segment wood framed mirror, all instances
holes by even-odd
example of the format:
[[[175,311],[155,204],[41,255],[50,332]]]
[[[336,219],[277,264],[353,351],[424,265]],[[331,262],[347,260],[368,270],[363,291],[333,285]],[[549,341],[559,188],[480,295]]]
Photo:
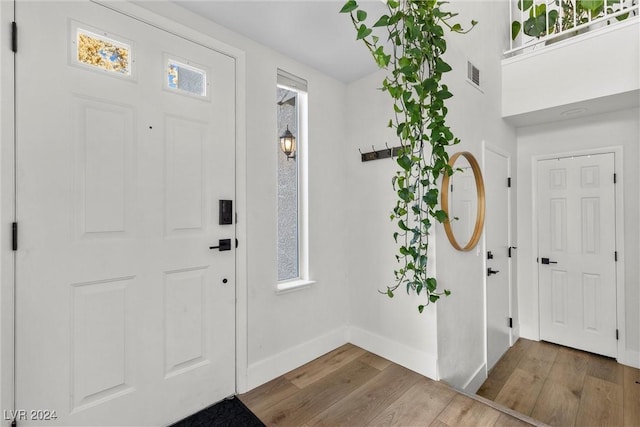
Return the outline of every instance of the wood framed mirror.
[[[481,236],[484,223],[485,211],[485,191],[483,179],[479,164],[475,158],[470,152],[462,151],[454,154],[450,157],[449,164],[455,171],[451,176],[444,174],[441,191],[441,201],[442,209],[448,214],[448,219],[443,223],[448,240],[454,248],[460,251],[469,251],[476,246]]]

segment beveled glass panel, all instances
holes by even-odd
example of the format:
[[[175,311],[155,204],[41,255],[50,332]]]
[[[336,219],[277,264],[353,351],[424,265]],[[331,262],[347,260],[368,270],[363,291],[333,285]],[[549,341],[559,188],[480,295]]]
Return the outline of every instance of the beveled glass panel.
[[[118,74],[127,76],[131,75],[131,69],[130,65],[131,57],[131,47],[127,44],[78,28],[77,33],[77,62]]]
[[[171,89],[183,91],[196,96],[205,97],[207,96],[207,78],[206,71],[169,58],[167,66],[167,87]]]

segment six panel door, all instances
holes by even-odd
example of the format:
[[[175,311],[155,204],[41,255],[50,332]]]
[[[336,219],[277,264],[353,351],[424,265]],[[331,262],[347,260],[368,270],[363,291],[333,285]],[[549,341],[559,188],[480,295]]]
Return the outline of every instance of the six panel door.
[[[235,239],[235,225],[218,225],[218,200],[235,198],[235,59],[185,40],[93,2],[67,2],[17,2],[17,12],[21,34],[17,66],[17,206],[21,237],[17,260],[17,408],[56,411],[57,419],[46,424],[71,425],[161,425],[173,422],[235,393],[235,252],[210,250],[221,238]],[[28,419],[20,424],[43,424]]]
[[[540,328],[541,339],[571,347],[611,357],[617,357],[616,332],[615,201],[614,166],[614,153],[609,153],[538,161],[538,209]]]

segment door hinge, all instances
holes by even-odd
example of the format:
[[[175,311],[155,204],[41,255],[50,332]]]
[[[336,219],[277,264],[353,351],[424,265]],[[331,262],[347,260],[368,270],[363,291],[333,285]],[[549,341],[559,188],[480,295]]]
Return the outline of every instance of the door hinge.
[[[512,256],[512,250],[517,249],[517,247],[509,246],[508,249],[508,257],[511,258]]]
[[[509,317],[509,328],[513,328],[513,318],[511,317]]]
[[[617,182],[617,175],[615,172],[613,175],[613,183],[616,184]]]
[[[18,49],[17,42],[17,24],[15,21],[11,23],[11,48],[14,53],[17,53],[17,47]]]
[[[510,188],[511,188],[512,182],[512,181],[511,177],[508,177],[507,180],[507,187]]]
[[[614,261],[617,262],[618,260],[618,252],[616,251],[614,251]]]
[[[12,250],[17,252],[18,248],[18,223],[13,221],[12,226]]]
[[[619,331],[620,330],[616,329],[616,340],[619,340]]]

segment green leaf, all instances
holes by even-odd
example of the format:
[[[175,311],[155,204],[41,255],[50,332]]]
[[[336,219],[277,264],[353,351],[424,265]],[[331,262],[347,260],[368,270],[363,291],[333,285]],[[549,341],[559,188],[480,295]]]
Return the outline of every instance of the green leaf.
[[[439,295],[431,294],[429,297],[430,302],[435,303],[437,302],[440,297]]]
[[[520,21],[513,21],[512,24],[511,32],[512,40],[515,40],[521,29],[521,25]]]
[[[430,206],[435,206],[438,202],[438,195],[439,193],[437,189],[431,189],[423,196],[423,200]]]
[[[581,8],[595,12],[604,7],[604,0],[577,0],[578,3]]]
[[[451,98],[454,95],[447,90],[445,88],[444,90],[438,91],[436,94],[436,98],[440,99],[442,100]]]
[[[367,12],[363,10],[358,10],[356,14],[356,17],[357,21],[361,22],[367,19]]]
[[[389,298],[393,298],[394,296],[393,292],[389,287],[387,290],[387,295]]]
[[[357,40],[363,39],[370,35],[372,32],[372,30],[365,25],[363,24],[358,28],[357,35]]]
[[[438,82],[433,78],[428,78],[423,81],[422,85],[424,90],[430,92],[435,91],[438,87]]]
[[[356,1],[354,0],[348,0],[344,5],[340,11],[340,13],[349,13],[358,8],[358,5]]]
[[[374,27],[380,27],[387,26],[389,21],[389,16],[385,15],[384,15],[380,17],[373,26]]]
[[[550,10],[548,14],[548,23],[549,33],[550,33],[554,32],[555,26],[558,20],[559,14],[557,10]]]
[[[397,160],[398,165],[404,169],[404,170],[409,171],[411,168],[412,164],[411,160],[408,156],[404,155],[398,157]]]
[[[526,11],[533,6],[533,0],[519,0],[518,3],[518,8],[519,10]]]
[[[405,202],[409,202],[409,201],[413,200],[413,192],[408,188],[403,188],[399,190],[398,189],[397,195],[398,193],[399,198]]]
[[[537,17],[527,19],[523,25],[523,32],[527,35],[538,38],[542,36],[546,33],[546,16],[542,15]]]
[[[437,220],[442,223],[446,221],[448,217],[447,213],[445,211],[441,210],[436,210],[438,211],[435,211],[434,215]]]
[[[438,72],[442,73],[447,72],[452,70],[451,66],[438,57],[435,62],[435,70]]]
[[[423,311],[425,307],[424,305],[419,305],[418,308],[418,310],[420,314],[424,312]]]

